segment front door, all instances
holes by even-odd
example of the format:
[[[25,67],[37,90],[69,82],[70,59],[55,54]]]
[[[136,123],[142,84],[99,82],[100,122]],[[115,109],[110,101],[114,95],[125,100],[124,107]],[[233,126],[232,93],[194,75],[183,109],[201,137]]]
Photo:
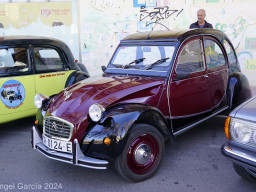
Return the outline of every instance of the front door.
[[[200,38],[193,38],[184,44],[179,52],[174,66],[173,77],[170,81],[169,92],[169,98],[171,118],[173,119],[180,118],[188,117],[201,114],[201,113],[209,111],[211,108],[211,102],[210,93],[208,85],[208,79],[207,72],[203,56],[202,42]]]
[[[36,92],[39,93],[43,94],[47,96],[50,96],[59,92],[65,88],[65,84],[69,76],[73,71],[74,70],[68,70],[65,60],[62,57],[60,51],[58,51],[58,49],[51,47],[34,47],[32,53],[33,51],[33,59],[35,74],[35,80]]]

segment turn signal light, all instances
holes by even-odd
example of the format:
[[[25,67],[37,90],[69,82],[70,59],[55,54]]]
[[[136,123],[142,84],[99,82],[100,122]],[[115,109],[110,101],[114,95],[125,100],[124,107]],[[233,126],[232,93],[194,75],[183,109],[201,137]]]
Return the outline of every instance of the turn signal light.
[[[111,143],[111,142],[110,138],[106,137],[105,137],[103,141],[105,145],[110,145]]]
[[[39,123],[39,121],[37,119],[35,122],[35,125],[38,125]]]
[[[230,141],[229,127],[230,121],[230,117],[229,115],[226,119],[225,124],[225,128],[224,126],[226,136]]]

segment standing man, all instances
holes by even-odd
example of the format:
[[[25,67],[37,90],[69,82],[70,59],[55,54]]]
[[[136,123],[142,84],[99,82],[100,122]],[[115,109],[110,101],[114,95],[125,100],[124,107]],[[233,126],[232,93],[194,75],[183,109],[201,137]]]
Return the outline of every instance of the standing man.
[[[198,9],[197,16],[198,21],[194,23],[193,22],[190,26],[190,29],[195,28],[213,28],[212,25],[205,20],[204,21],[206,14],[204,9],[200,9],[199,11]]]

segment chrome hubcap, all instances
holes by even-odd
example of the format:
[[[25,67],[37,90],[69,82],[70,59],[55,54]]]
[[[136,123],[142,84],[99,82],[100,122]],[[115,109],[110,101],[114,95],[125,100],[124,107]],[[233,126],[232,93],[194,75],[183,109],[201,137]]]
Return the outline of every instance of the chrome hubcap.
[[[150,147],[149,146],[145,144],[142,144],[138,146],[135,150],[135,159],[136,163],[144,165],[142,164],[145,164],[150,161],[152,152],[151,151]]]

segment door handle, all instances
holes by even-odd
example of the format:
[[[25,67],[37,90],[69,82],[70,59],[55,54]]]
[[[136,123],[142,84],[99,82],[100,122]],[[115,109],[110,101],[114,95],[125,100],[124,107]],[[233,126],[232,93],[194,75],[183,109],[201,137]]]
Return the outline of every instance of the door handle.
[[[202,76],[206,79],[210,77],[207,75]]]

